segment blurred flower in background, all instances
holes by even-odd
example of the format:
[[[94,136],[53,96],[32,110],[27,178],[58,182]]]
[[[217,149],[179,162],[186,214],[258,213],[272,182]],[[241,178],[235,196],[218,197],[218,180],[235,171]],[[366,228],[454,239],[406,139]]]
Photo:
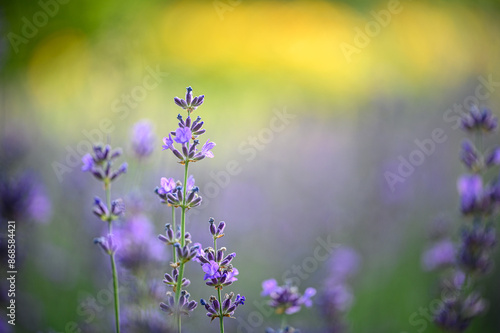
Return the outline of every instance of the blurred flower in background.
[[[153,125],[149,120],[143,119],[138,122],[133,126],[132,133],[132,148],[134,152],[138,158],[144,158],[149,156],[153,152],[156,138],[153,131]]]
[[[324,283],[324,288],[321,293],[318,308],[327,324],[328,332],[335,333],[346,332],[348,325],[345,321],[345,316],[353,304],[354,298],[349,282],[359,271],[361,263],[361,257],[354,249],[346,246],[343,246],[336,249],[327,263],[327,267],[329,271],[328,275]]]

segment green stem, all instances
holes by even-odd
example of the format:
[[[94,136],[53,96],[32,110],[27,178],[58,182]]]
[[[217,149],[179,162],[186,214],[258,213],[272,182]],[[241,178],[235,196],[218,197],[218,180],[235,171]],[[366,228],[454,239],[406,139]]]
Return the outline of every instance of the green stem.
[[[222,307],[221,294],[221,289],[219,288],[217,288],[218,292],[219,310],[219,314],[220,328],[220,332],[223,333],[224,333],[223,315]]]
[[[119,311],[120,313],[119,306],[119,294],[118,279],[115,261],[114,254],[110,254],[112,268],[113,276],[113,280],[114,300],[115,320],[116,332],[119,333],[120,331],[120,316]]]
[[[187,181],[188,177],[188,167],[189,163],[187,160],[185,163],[184,177],[183,190],[183,197],[181,209],[181,246],[184,247],[185,245],[185,226],[186,204]],[[179,268],[179,272],[175,294],[175,300],[178,307],[179,304],[180,296],[181,294],[182,282],[184,271],[184,267],[185,263],[181,262]],[[179,313],[177,317],[178,325],[178,332],[181,333],[181,318]]]
[[[172,224],[174,235],[174,239],[177,231],[176,230],[175,212],[175,208],[176,207],[172,206]],[[175,249],[175,248],[172,244],[173,256],[173,262],[176,263],[177,261],[177,255]]]
[[[220,333],[224,333],[223,314],[222,307],[221,292],[221,288],[217,288],[218,293],[219,311]],[[214,247],[215,255],[217,258],[217,239],[214,235]]]
[[[286,314],[284,313],[282,314],[281,323],[281,329],[284,330],[286,326]]]
[[[110,214],[111,212],[111,183],[109,179],[110,178],[105,178],[104,181],[104,185],[106,196],[106,200],[108,211]],[[109,217],[108,222],[108,233],[111,234],[112,232],[112,224],[111,217]]]
[[[110,256],[112,272],[113,281],[114,301],[115,323],[116,329],[116,333],[120,333],[120,326],[119,303],[119,294],[118,277],[114,255],[113,252]],[[109,212],[111,213],[111,183],[109,178],[104,179],[104,184],[106,195],[107,207]],[[111,217],[109,217],[108,224],[108,233],[111,234],[112,232],[112,222]]]

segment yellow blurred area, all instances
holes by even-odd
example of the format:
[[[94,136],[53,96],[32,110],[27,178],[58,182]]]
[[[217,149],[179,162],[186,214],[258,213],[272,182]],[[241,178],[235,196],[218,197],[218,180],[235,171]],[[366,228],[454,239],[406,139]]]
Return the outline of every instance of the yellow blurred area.
[[[171,75],[164,87],[183,85],[187,82],[202,82],[208,87],[229,85],[233,102],[261,104],[266,105],[274,100],[299,102],[308,95],[320,96],[318,103],[333,102],[337,105],[352,105],[377,92],[407,92],[414,88],[428,87],[432,91],[444,86],[450,89],[479,72],[498,73],[494,67],[500,44],[491,42],[499,32],[498,26],[485,22],[485,18],[460,6],[442,6],[413,2],[401,2],[402,12],[390,16],[390,23],[371,38],[369,44],[351,55],[352,62],[348,62],[340,46],[344,42],[355,47],[356,27],[364,31],[367,23],[374,20],[371,12],[361,13],[346,5],[321,1],[269,2],[243,2],[220,14],[211,2],[191,2],[183,1],[151,8],[146,15],[132,16],[128,22],[91,37],[80,31],[67,29],[55,32],[40,42],[32,54],[28,72],[29,88],[37,106],[43,112],[63,115],[70,110],[85,113],[87,121],[91,122],[110,110],[112,101],[141,82],[145,74],[145,67],[158,65]],[[160,91],[153,91],[141,108],[160,109],[159,103],[171,99],[174,93],[163,97]],[[227,97],[221,89],[214,89],[212,99],[220,101]],[[381,6],[373,11],[387,10],[387,6]]]

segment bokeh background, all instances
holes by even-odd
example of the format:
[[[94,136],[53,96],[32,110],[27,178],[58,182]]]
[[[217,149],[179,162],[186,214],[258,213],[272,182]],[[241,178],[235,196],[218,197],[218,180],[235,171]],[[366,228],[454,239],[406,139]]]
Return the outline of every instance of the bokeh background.
[[[362,260],[357,274],[349,283],[355,301],[344,319],[352,332],[438,332],[429,320],[411,321],[409,316],[430,305],[437,294],[438,274],[424,271],[420,258],[429,243],[429,230],[437,217],[450,220],[450,236],[456,238],[464,221],[458,211],[457,178],[463,170],[458,160],[463,133],[453,125],[457,109],[470,103],[485,79],[495,82],[479,90],[489,95],[476,101],[500,115],[500,26],[498,1],[399,1],[399,12],[390,15],[388,24],[373,30],[361,48],[359,31],[375,20],[373,12],[388,11],[388,1],[113,1],[75,1],[51,2],[46,16],[38,14],[46,6],[32,1],[4,1],[0,8],[1,43],[0,48],[0,121],[2,181],[14,183],[3,194],[17,190],[30,198],[28,207],[16,216],[18,248],[17,313],[16,332],[77,332],[69,323],[74,322],[82,332],[103,332],[112,329],[111,305],[102,306],[93,319],[80,305],[89,297],[97,297],[110,280],[108,260],[91,240],[102,234],[103,224],[90,213],[94,195],[104,196],[100,183],[80,170],[79,160],[92,141],[103,141],[125,149],[121,161],[129,162],[129,172],[113,185],[113,197],[123,197],[129,203],[122,227],[133,218],[145,238],[133,242],[158,243],[156,237],[170,217],[170,210],[159,202],[153,191],[162,176],[181,178],[182,170],[170,153],[161,151],[161,138],[176,127],[176,116],[181,110],[172,102],[175,96],[182,97],[187,86],[206,96],[204,105],[195,112],[205,120],[206,137],[217,143],[214,159],[201,161],[191,168],[202,193],[234,159],[240,170],[208,195],[197,213],[189,212],[188,228],[196,240],[208,245],[207,220],[212,216],[229,224],[221,243],[236,253],[240,279],[231,289],[247,296],[248,302],[235,315],[245,319],[259,308],[262,280],[272,278],[280,280],[285,272],[312,255],[321,235],[356,250]],[[121,278],[130,283],[133,292],[150,298],[128,301],[137,307],[123,311],[123,316],[149,318],[150,327],[135,331],[156,331],[152,322],[168,323],[169,319],[157,310],[158,298],[167,290],[160,283],[170,259],[168,249],[162,248],[160,258],[147,261],[135,272],[121,271]],[[481,284],[491,306],[488,313],[474,322],[471,332],[499,332],[500,270],[496,269]],[[414,140],[431,139],[434,129],[441,129],[446,137],[414,170],[391,188],[387,180],[387,171],[397,175],[399,164],[418,148]],[[154,125],[154,153],[140,160],[134,155],[131,143],[133,125],[144,118]],[[290,317],[290,323],[306,332],[327,332],[317,306]],[[320,294],[330,271],[327,260],[301,281],[300,289],[316,287]],[[207,298],[212,291],[202,283],[202,272],[194,263],[188,268],[193,299]],[[209,331],[203,309],[199,308],[184,326],[188,332]],[[282,129],[267,136],[277,114],[290,114]],[[154,88],[141,88],[151,72],[161,73]],[[263,332],[266,326],[278,326],[279,318],[272,316],[252,331]],[[109,119],[112,129],[105,135],[99,130],[102,119]],[[228,331],[236,333],[240,320],[228,321]],[[358,48],[346,57],[345,44]],[[255,139],[259,148],[248,152]],[[497,133],[488,142],[499,142]],[[25,26],[37,21],[33,30]],[[2,219],[2,235],[7,230]]]

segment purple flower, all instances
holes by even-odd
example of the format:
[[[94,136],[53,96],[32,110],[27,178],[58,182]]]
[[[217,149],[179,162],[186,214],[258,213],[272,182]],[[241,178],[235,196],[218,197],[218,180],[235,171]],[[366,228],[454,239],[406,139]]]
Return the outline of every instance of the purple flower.
[[[162,146],[162,150],[172,149],[173,148],[173,144],[174,142],[171,136],[171,134],[170,133],[168,138],[166,137],[163,138],[164,145]]]
[[[481,130],[485,132],[489,132],[495,130],[498,124],[498,120],[492,113],[490,109],[484,108],[481,111],[477,106],[473,106],[467,115],[462,118],[462,128],[468,131],[474,131]]]
[[[475,174],[467,174],[460,177],[457,183],[458,192],[461,198],[461,209],[463,214],[469,214],[477,210],[481,204],[482,200],[483,192],[483,187],[482,180],[480,176]]]
[[[311,298],[316,294],[316,290],[313,288],[307,288],[303,296],[298,292],[298,288],[287,281],[285,285],[276,287],[275,280],[270,279],[263,282],[263,290],[262,295],[270,296],[269,306],[275,308],[278,314],[284,313],[289,315],[300,311],[302,305],[308,307],[312,305],[312,301]]]
[[[187,243],[185,246],[181,246],[179,243],[175,243],[174,246],[176,253],[177,253],[178,261],[182,263],[185,263],[191,260],[197,256],[199,252],[198,250],[199,246],[199,242],[190,247]]]
[[[456,251],[455,246],[449,239],[445,239],[440,241],[435,244],[424,253],[422,257],[422,264],[425,270],[431,271],[439,268],[449,266],[454,264],[456,260],[455,261]]]
[[[475,225],[470,228],[465,229],[462,233],[462,243],[460,249],[459,248],[458,260],[460,264],[464,269],[477,275],[484,274],[491,268],[492,264],[491,252],[496,244],[496,232],[494,228]]]
[[[487,166],[496,165],[500,165],[500,148],[495,148],[488,156],[486,159],[486,164]]]
[[[161,180],[161,187],[158,188],[158,193],[164,195],[171,193],[176,189],[176,183],[174,179],[172,178],[168,178],[162,177]]]
[[[82,157],[82,162],[83,164],[81,170],[85,172],[86,171],[92,171],[95,165],[94,160],[91,154],[89,152]]]
[[[329,281],[332,284],[342,283],[350,277],[355,275],[359,269],[361,262],[361,258],[359,254],[353,249],[347,246],[343,246],[336,249],[332,255],[329,261],[329,266],[330,270]]]
[[[122,155],[120,147],[114,150],[108,145],[104,147],[98,145],[93,147],[93,154],[87,154],[82,157],[82,162],[83,164],[81,170],[90,172],[99,180],[104,181],[104,179],[114,180],[120,175],[126,172],[127,168],[127,163],[123,163],[118,170],[111,170],[113,160]]]
[[[203,146],[201,152],[201,154],[205,156],[205,157],[212,158],[214,157],[214,154],[210,151],[217,145],[213,142],[210,142],[208,139],[207,141]]]
[[[26,172],[11,178],[0,172],[0,218],[15,220],[30,219],[37,222],[46,223],[50,219],[52,211],[52,205],[44,187],[33,174]]]
[[[442,328],[448,331],[455,332],[464,332],[470,325],[472,319],[483,313],[486,309],[486,303],[484,299],[482,299],[478,293],[474,292],[469,295],[466,299],[456,298],[447,299],[443,302],[435,315],[434,320],[435,323]]]
[[[221,305],[215,296],[211,296],[208,302],[203,299],[200,300],[200,304],[204,305],[207,312],[207,316],[213,320],[216,318],[220,318],[222,311],[222,317],[233,317],[234,312],[239,305],[244,305],[246,298],[238,294],[234,300],[234,293],[232,292],[226,295]]]
[[[176,131],[175,142],[176,142],[180,144],[185,144],[191,140],[192,136],[191,130],[187,127],[183,127],[185,128],[177,128]]]
[[[132,131],[132,147],[137,156],[141,158],[149,156],[153,152],[154,146],[155,137],[153,131],[153,127],[151,123],[147,120],[141,120],[134,125]]]
[[[462,145],[462,149],[461,158],[462,162],[470,169],[474,169],[478,166],[479,162],[479,158],[478,153],[474,146],[473,145],[469,140],[465,140]]]
[[[172,270],[172,274],[165,273],[165,278],[162,282],[172,287],[174,293],[177,287],[178,277],[178,270],[179,269],[175,268]],[[186,287],[190,285],[190,280],[184,278],[183,277],[181,287]]]
[[[219,269],[219,265],[215,261],[211,261],[208,263],[206,263],[202,265],[202,268],[205,273],[204,280],[215,278],[219,278],[220,276]]]
[[[190,294],[183,290],[182,289],[178,306],[175,301],[174,295],[170,292],[167,293],[167,303],[160,303],[160,309],[170,315],[178,315],[178,314],[186,316],[197,307],[197,301],[189,301]]]
[[[184,109],[188,111],[188,113],[192,112],[204,102],[204,95],[201,95],[193,98],[192,92],[192,88],[187,86],[186,91],[185,99],[181,99],[177,97],[174,98],[174,102],[179,106]]]
[[[154,228],[152,223],[147,216],[140,214],[136,214],[129,218],[121,227],[114,230],[115,239],[120,249],[117,253],[117,257],[121,264],[130,269],[147,266],[150,262],[158,262],[164,259],[165,253],[165,246],[161,243],[154,240]]]
[[[109,255],[111,255],[115,253],[118,247],[116,243],[112,234],[108,234],[107,236],[96,238],[94,239],[94,243],[100,246],[103,250],[103,251]]]
[[[263,290],[261,293],[261,296],[266,297],[264,296],[268,296],[272,293],[278,288],[278,284],[276,280],[274,279],[270,279],[262,282],[262,286]]]
[[[193,190],[195,186],[195,179],[193,175],[190,175],[187,181],[186,187],[186,191],[189,192]]]
[[[31,190],[29,202],[28,206],[27,211],[32,218],[36,221],[42,223],[48,223],[52,213],[52,205],[50,200],[47,195],[46,190],[42,184],[34,184]]]
[[[311,298],[316,294],[316,289],[312,288],[308,288],[304,291],[304,294],[299,301],[307,307],[311,307],[312,306],[312,302]]]

